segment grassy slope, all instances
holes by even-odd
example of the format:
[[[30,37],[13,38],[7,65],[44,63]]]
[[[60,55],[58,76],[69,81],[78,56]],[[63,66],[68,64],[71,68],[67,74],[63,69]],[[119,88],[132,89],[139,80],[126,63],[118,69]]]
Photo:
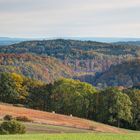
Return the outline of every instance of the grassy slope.
[[[84,129],[72,128],[73,127],[58,126],[45,124],[31,123],[24,123],[25,127],[26,125],[26,130],[28,134],[41,134],[45,133],[49,134],[56,133],[54,134],[59,133],[89,133],[94,131]]]
[[[120,133],[126,133],[126,131],[121,129],[120,129],[110,126],[95,122],[84,119],[76,118],[78,117],[73,117],[62,115],[56,114],[40,111],[29,109],[19,107],[15,107],[10,105],[0,104],[0,116],[1,118],[5,115],[7,114],[15,116],[26,116],[34,121],[35,123],[44,124],[56,126],[61,126],[65,127],[76,128],[86,130],[91,130],[91,129],[95,132],[103,132]]]
[[[120,134],[122,135],[117,134],[97,133],[93,133],[89,134],[54,134],[56,135],[48,134],[49,135],[43,134],[39,134],[38,136],[38,134],[22,135],[6,136],[0,136],[0,140],[138,140],[140,139],[140,135],[139,133],[127,134]]]

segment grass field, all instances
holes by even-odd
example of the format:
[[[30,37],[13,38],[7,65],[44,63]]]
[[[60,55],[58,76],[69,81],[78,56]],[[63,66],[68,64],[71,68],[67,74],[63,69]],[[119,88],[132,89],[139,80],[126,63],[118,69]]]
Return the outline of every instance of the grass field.
[[[89,133],[94,131],[81,129],[69,127],[60,126],[48,125],[44,124],[30,123],[23,123],[26,127],[27,132],[25,133],[30,134],[39,134],[43,133],[47,134],[56,133],[54,134],[59,133]]]
[[[140,140],[140,133],[124,134],[115,134],[101,133],[97,133],[83,134],[79,133],[81,134],[33,134],[17,135],[12,135],[4,136],[0,136],[0,140]]]
[[[0,116],[1,120],[6,114],[11,115],[15,117],[20,116],[25,116],[32,120],[35,124],[36,123],[41,125],[31,124],[27,125],[27,132],[32,132],[39,133],[37,132],[50,133],[57,133],[66,132],[73,133],[75,132],[82,133],[82,131],[89,131],[89,130],[93,132],[113,133],[125,133],[125,130],[120,129],[118,128],[103,124],[88,120],[79,118],[72,116],[73,117],[69,116],[63,115],[40,111],[39,110],[35,110],[22,107],[18,107],[12,106],[14,105],[0,103]],[[60,126],[58,127],[53,127],[55,126]],[[49,128],[52,127],[54,128]],[[74,129],[75,127],[75,131]],[[47,126],[44,126],[45,125]]]
[[[111,126],[83,119],[75,117],[73,117],[57,114],[35,110],[19,107],[15,107],[11,105],[4,104],[0,104],[0,120],[1,118],[0,124],[2,121],[2,117],[8,114],[9,114],[15,117],[18,116],[26,116],[30,118],[33,122],[22,122],[26,127],[27,133],[23,135],[0,135],[0,140],[140,140],[140,132],[136,132],[123,129],[116,128]]]

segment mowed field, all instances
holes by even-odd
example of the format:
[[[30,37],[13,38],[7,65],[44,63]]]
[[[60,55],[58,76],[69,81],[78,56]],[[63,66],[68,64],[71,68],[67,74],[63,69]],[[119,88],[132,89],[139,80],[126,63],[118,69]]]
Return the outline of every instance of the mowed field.
[[[27,125],[27,129],[28,131],[37,132],[47,132],[48,129],[47,125],[52,127],[59,128],[59,130],[61,126],[61,131],[58,132],[62,132],[68,129],[70,130],[70,133],[73,132],[89,131],[96,132],[115,133],[127,133],[126,131],[118,128],[103,124],[92,121],[86,120],[87,119],[82,119],[75,117],[72,116],[72,117],[64,115],[57,114],[40,111],[21,107],[16,107],[11,105],[5,104],[0,104],[0,118],[3,118],[6,114],[11,115],[15,117],[18,116],[25,116],[34,121],[33,122],[32,124],[25,124]],[[51,132],[49,131],[48,131],[49,133]],[[32,126],[33,125],[35,126]],[[74,128],[74,131],[73,130]]]
[[[0,140],[140,140],[140,134],[136,133],[130,134],[115,134],[99,133],[94,133],[86,134],[81,133],[79,134],[32,134],[18,135],[4,136],[0,136]]]
[[[26,127],[27,133],[22,135],[0,135],[0,140],[140,140],[140,133],[138,132],[130,131],[106,125],[92,121],[86,120],[87,119],[82,119],[75,117],[73,117],[62,115],[51,113],[35,110],[25,108],[21,107],[16,107],[11,105],[5,104],[0,104],[0,116],[1,120],[4,116],[8,114],[16,117],[17,116],[26,116],[34,121],[32,122],[23,122]]]

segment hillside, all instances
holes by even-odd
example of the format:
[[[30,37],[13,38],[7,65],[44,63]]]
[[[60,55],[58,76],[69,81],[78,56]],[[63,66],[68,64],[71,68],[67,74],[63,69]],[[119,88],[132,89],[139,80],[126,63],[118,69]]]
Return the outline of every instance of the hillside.
[[[45,112],[29,109],[24,108],[20,107],[15,107],[11,105],[1,104],[0,105],[0,115],[1,119],[4,115],[10,114],[8,115],[19,116],[26,116],[34,121],[34,123],[44,124],[48,125],[63,126],[67,127],[76,128],[87,130],[91,130],[91,129],[96,132],[104,132],[121,133],[126,133],[126,131],[121,129],[106,125],[83,119],[82,119],[75,117],[66,116],[52,113]]]
[[[40,80],[51,82],[56,79],[60,77],[73,77],[74,79],[78,79],[82,81],[87,82],[102,88],[102,87],[110,85],[119,86],[119,85],[124,86],[133,86],[133,81],[127,79],[130,82],[122,82],[126,80],[126,77],[121,77],[121,81],[113,80],[110,81],[111,78],[103,78],[108,80],[103,80],[101,75],[106,72],[112,67],[118,65],[126,61],[129,61],[140,57],[140,48],[136,44],[140,42],[112,43],[104,43],[89,41],[84,41],[68,40],[58,39],[56,40],[32,41],[27,41],[19,43],[13,45],[5,46],[0,48],[0,53],[9,55],[13,53],[16,55],[23,55],[23,54],[27,55],[27,53],[31,54],[34,58],[33,62],[24,62],[25,65],[19,66],[19,62],[21,64],[22,60],[17,60],[19,61],[17,65],[18,67],[12,65],[13,71],[19,71],[17,72],[26,76]],[[5,63],[5,66],[2,65],[0,69],[2,71],[12,71],[9,64]],[[37,61],[41,58],[45,58],[46,57],[52,60],[49,63]]]
[[[67,66],[66,66],[59,61],[54,58],[48,57],[43,57],[35,55],[29,54],[0,54],[0,72],[15,72],[19,74],[21,74],[30,78],[31,78],[48,82],[52,82],[57,79],[63,77],[71,77],[72,73],[72,70]]]
[[[56,39],[58,40],[53,40],[35,41],[27,41],[11,45],[8,46],[0,49],[1,52],[10,53],[14,52],[15,53],[28,53],[45,54],[54,56],[58,58],[63,59],[66,57],[70,57],[69,58],[73,55],[75,57],[72,59],[77,58],[81,58],[83,54],[82,52],[78,56],[78,52],[83,51],[83,52],[87,52],[87,57],[91,58],[93,57],[92,51],[102,54],[107,55],[124,55],[128,54],[135,55],[137,54],[136,50],[137,48],[139,52],[140,50],[137,46],[134,46],[135,44],[133,46],[121,45],[117,45],[109,43],[105,43],[90,41],[86,41],[70,40]],[[78,51],[77,53],[75,52]],[[71,54],[72,52],[73,54]]]
[[[0,53],[18,53],[16,54],[25,53],[33,53],[41,55],[45,55],[54,57],[62,61],[66,64],[72,66],[73,69],[77,72],[91,72],[95,75],[95,72],[101,72],[107,70],[110,66],[112,64],[116,64],[120,63],[124,60],[132,58],[137,57],[140,55],[140,48],[134,45],[133,46],[123,45],[117,45],[109,43],[104,43],[89,41],[82,41],[70,40],[56,39],[58,40],[54,40],[34,41],[29,41],[23,42],[5,47],[1,47],[0,49]]]
[[[95,78],[95,83],[97,86],[101,86],[102,84],[102,87],[111,86],[120,86],[131,87],[138,84],[140,81],[140,73],[139,75],[140,69],[140,59],[136,59],[136,60],[127,61],[123,63],[118,65],[114,65],[114,66],[112,65],[109,70],[103,73],[99,76]]]

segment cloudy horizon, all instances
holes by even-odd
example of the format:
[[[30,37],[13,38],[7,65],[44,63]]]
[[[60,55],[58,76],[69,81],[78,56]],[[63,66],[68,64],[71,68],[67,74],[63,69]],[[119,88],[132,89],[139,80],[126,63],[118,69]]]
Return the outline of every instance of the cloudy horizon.
[[[140,20],[139,16],[140,12],[140,0],[132,0],[134,1],[126,0],[85,0],[42,0],[0,0],[0,36],[17,37],[40,37],[38,38],[47,37],[132,37],[136,38],[140,37]]]

